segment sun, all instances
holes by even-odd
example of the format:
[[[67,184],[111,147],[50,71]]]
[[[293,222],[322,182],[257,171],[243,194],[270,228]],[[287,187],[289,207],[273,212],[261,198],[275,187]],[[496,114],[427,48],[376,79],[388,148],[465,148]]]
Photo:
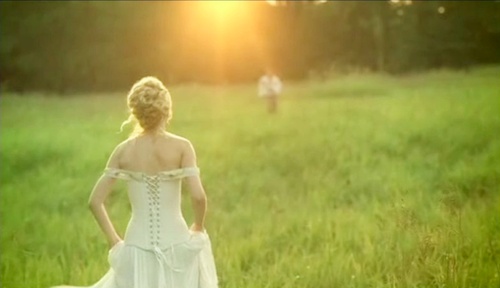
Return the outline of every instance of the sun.
[[[296,2],[302,2],[303,5],[303,3],[308,1],[313,3],[317,5],[326,3],[329,0],[305,0],[301,1],[291,0],[280,0],[282,1],[276,0],[266,0],[267,3],[272,6],[286,6],[289,4],[296,4]],[[400,0],[395,0],[398,1]],[[392,1],[394,0],[390,0]]]
[[[245,3],[245,1],[200,1],[199,3],[201,7],[200,8],[205,12],[214,16],[219,17],[224,17],[226,18],[230,16],[235,12],[240,10]]]

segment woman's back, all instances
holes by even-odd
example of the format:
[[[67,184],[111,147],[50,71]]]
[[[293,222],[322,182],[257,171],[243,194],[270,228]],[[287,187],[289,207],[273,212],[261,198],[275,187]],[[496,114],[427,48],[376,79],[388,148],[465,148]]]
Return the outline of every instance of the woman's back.
[[[181,179],[190,176],[197,176],[199,172],[198,167],[185,167],[190,163],[183,163],[183,158],[186,154],[185,150],[190,141],[170,133],[164,132],[153,134],[144,134],[131,138],[117,147],[118,168],[107,168],[107,175],[128,180],[128,194],[132,209],[132,214],[125,237],[127,243],[143,248],[153,248],[157,246],[165,248],[172,244],[186,241],[189,237],[189,230],[181,212]]]
[[[173,134],[164,132],[160,134],[144,135],[139,135],[124,142],[120,145],[119,168],[126,170],[147,173],[145,174],[153,175],[163,171],[168,171],[182,168],[183,155],[185,155],[186,146],[189,145],[188,140]]]

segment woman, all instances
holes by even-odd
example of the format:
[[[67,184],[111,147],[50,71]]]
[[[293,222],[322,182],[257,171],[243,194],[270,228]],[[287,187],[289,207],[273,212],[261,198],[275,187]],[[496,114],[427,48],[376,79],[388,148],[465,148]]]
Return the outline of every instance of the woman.
[[[209,238],[204,229],[204,223],[206,208],[206,196],[199,175],[194,148],[187,139],[167,132],[165,128],[172,116],[172,102],[168,91],[159,79],[152,77],[145,77],[133,85],[128,95],[128,106],[132,114],[126,123],[136,120],[138,124],[135,135],[117,146],[111,155],[104,173],[95,185],[89,200],[90,208],[107,239],[110,249],[108,258],[111,268],[103,278],[91,287],[98,288],[204,288],[217,287],[217,277]],[[132,209],[132,215],[123,241],[116,231],[108,216],[104,203],[111,191],[116,179],[125,179],[128,183],[128,194]],[[185,180],[189,190],[194,211],[194,222],[189,229],[182,215],[180,205],[181,179]]]

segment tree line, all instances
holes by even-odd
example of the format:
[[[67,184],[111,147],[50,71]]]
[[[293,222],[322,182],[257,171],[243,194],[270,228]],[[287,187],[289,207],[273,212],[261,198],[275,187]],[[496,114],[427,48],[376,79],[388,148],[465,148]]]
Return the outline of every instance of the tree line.
[[[268,67],[272,67],[285,79],[304,79],[313,72],[320,75],[332,70],[345,72],[356,69],[397,74],[439,68],[467,69],[472,66],[500,62],[500,1],[423,1],[394,0],[390,1],[329,1],[321,5],[315,5],[305,1],[295,1],[274,7],[263,1],[243,1],[224,13],[195,1],[110,1],[58,1],[48,2],[0,1],[0,34],[1,85],[3,90],[23,91],[38,90],[65,93],[80,91],[104,91],[128,88],[133,81],[145,75],[156,75],[169,84],[191,82],[215,84],[239,83],[253,81]]]

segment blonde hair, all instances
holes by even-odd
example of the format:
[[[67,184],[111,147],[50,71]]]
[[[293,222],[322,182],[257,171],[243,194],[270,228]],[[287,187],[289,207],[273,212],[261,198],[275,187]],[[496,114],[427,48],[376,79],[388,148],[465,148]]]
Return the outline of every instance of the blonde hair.
[[[129,119],[122,123],[121,130],[122,130],[124,126],[134,121],[137,122],[135,133],[157,129],[161,123],[167,124],[172,117],[172,102],[171,97],[167,89],[160,80],[155,77],[148,76],[141,79],[134,84],[128,94],[127,98],[127,102],[130,112]]]

